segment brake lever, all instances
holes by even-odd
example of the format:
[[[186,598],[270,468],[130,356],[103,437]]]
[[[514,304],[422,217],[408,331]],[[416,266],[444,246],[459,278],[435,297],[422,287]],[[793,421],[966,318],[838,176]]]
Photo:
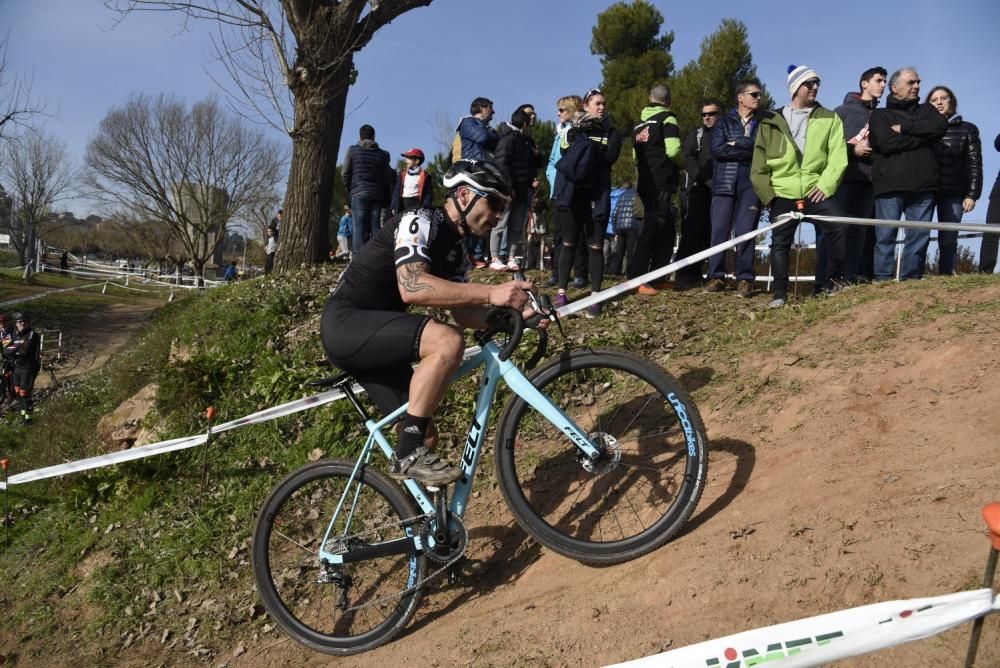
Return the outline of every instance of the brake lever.
[[[546,294],[539,295],[534,289],[526,291],[532,310],[541,315],[547,318],[551,319],[556,314],[551,301]],[[520,281],[527,281],[526,277],[522,271],[513,272],[513,280]]]

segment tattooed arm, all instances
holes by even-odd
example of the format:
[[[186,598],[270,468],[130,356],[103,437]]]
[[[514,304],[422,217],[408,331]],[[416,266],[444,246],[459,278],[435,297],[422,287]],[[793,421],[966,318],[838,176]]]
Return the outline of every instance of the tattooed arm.
[[[460,311],[465,326],[475,326],[480,320],[477,307],[491,305],[523,308],[527,301],[525,289],[532,286],[527,282],[512,281],[494,285],[487,285],[475,283],[460,283],[447,280],[434,276],[428,270],[430,265],[420,262],[411,262],[397,267],[396,272],[398,289],[403,302],[410,305],[444,308],[455,311]]]

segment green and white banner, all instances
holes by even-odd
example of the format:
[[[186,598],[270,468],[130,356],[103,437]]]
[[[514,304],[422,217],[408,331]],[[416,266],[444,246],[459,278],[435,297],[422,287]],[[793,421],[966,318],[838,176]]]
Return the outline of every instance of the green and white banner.
[[[764,664],[775,665],[784,668],[814,666],[929,637],[982,616],[1000,611],[1000,595],[996,595],[988,588],[935,597],[883,602],[749,631],[616,665],[629,668],[747,668]]]

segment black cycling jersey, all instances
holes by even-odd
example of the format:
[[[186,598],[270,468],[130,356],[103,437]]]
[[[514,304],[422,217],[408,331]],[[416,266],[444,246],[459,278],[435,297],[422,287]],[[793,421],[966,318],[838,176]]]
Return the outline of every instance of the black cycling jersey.
[[[464,248],[463,239],[442,208],[422,209],[401,212],[390,219],[355,256],[343,274],[332,296],[332,300],[366,310],[405,311],[407,307],[400,296],[395,269],[406,264],[420,262],[430,265],[429,273],[437,277],[457,282],[467,282],[471,264]]]

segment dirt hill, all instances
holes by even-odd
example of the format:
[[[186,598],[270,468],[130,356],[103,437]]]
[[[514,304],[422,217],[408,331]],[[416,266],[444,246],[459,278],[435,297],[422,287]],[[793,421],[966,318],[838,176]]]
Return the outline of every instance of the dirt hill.
[[[646,558],[612,568],[592,569],[541,549],[517,529],[497,496],[473,505],[471,526],[493,568],[475,587],[441,591],[427,598],[407,634],[384,648],[355,658],[329,662],[338,666],[398,665],[416,660],[424,665],[529,666],[594,666],[626,660],[740,631],[877,601],[943,594],[979,586],[988,549],[978,509],[1000,495],[1000,412],[994,409],[1000,402],[1000,284],[965,294],[938,287],[915,292],[898,287],[813,324],[786,344],[740,358],[718,360],[710,354],[667,367],[693,385],[724,374],[697,395],[712,443],[707,491],[685,534]],[[846,664],[862,666],[961,665],[968,640],[968,628]],[[232,665],[298,665],[317,657],[287,642]],[[1000,620],[993,618],[986,627],[978,666],[1000,665]],[[710,295],[681,295],[681,299],[710,300]],[[627,317],[637,304],[622,308],[618,315]]]
[[[639,560],[610,568],[588,568],[542,549],[515,525],[495,488],[474,499],[468,517],[471,554],[488,562],[488,571],[467,584],[434,589],[425,599],[405,634],[385,647],[357,657],[331,659],[296,646],[263,618],[233,620],[239,630],[201,661],[181,647],[167,650],[156,628],[129,648],[76,648],[99,663],[141,666],[199,664],[236,666],[371,665],[597,666],[631,659],[731,633],[877,601],[938,595],[978,587],[989,548],[978,509],[999,496],[1000,384],[1000,282],[982,277],[856,289],[824,302],[767,313],[763,296],[737,305],[733,296],[683,293],[624,299],[591,329],[574,329],[587,343],[622,336],[635,342],[693,390],[711,439],[708,487],[686,531],[667,546]],[[854,666],[962,665],[969,627],[843,664]],[[45,650],[45,640],[20,631],[0,631],[0,654],[19,653],[19,665],[74,665],[79,654],[61,646],[55,655]],[[992,617],[984,629],[978,666],[1000,666],[1000,618]],[[66,632],[73,633],[80,623],[64,609]]]

